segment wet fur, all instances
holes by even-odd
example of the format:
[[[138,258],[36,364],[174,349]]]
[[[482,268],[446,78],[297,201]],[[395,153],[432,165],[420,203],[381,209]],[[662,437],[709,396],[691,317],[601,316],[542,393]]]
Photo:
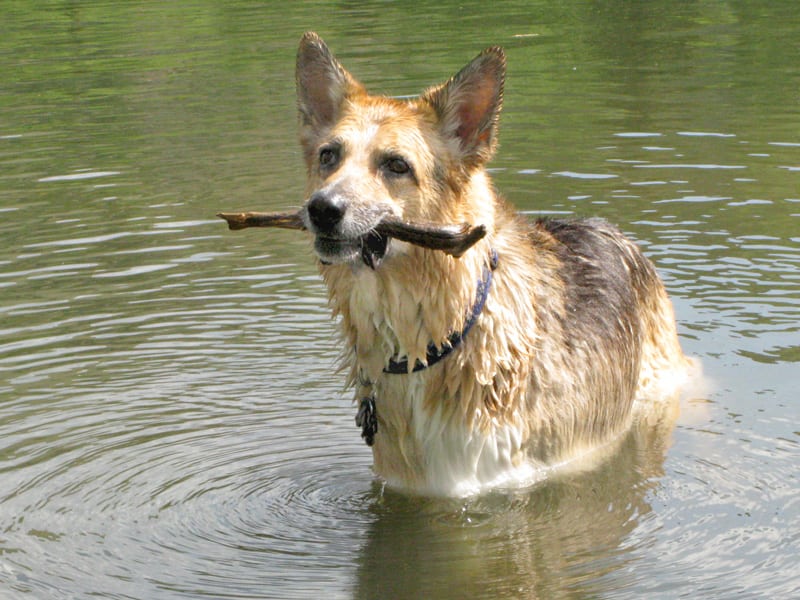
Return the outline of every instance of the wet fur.
[[[315,245],[334,314],[340,318],[345,360],[357,400],[374,395],[379,425],[373,448],[375,472],[393,486],[426,493],[467,494],[493,486],[532,480],[552,467],[613,443],[640,415],[665,402],[687,364],[678,343],[671,304],[651,262],[619,230],[601,219],[528,221],[496,194],[484,167],[495,151],[506,61],[501,48],[488,48],[445,84],[426,90],[419,98],[400,100],[372,95],[339,64],[319,37],[309,32],[299,44],[297,72],[301,141],[309,173],[304,221],[316,237]],[[392,240],[374,263],[357,253],[371,230],[386,213],[410,220],[487,225],[488,236],[459,259]],[[485,309],[459,349],[441,363],[417,373],[398,375],[382,372],[390,359],[407,356],[410,364],[425,359],[428,343],[442,344],[453,331],[459,331],[475,298],[475,288],[493,250],[500,257]],[[338,211],[336,223],[320,217],[320,208],[314,204]],[[410,169],[398,176],[400,168],[399,157]]]

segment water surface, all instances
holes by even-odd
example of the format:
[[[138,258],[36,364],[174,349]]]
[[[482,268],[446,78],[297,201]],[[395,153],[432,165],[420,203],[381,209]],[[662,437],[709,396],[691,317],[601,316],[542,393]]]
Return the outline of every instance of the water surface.
[[[334,598],[668,598],[793,597],[800,594],[797,375],[800,358],[800,19],[794,2],[505,3],[491,8],[480,2],[328,4],[195,3],[7,4],[0,32],[0,491],[0,598],[309,598],[324,593]],[[336,363],[336,337],[306,239],[292,231],[229,233],[213,213],[241,208],[283,210],[302,202],[303,170],[295,138],[294,51],[305,29],[317,29],[347,66],[371,88],[395,95],[412,94],[449,76],[487,45],[505,45],[510,62],[499,152],[492,165],[497,186],[530,215],[600,215],[621,224],[656,262],[674,299],[684,349],[701,360],[711,386],[690,396],[672,433],[634,432],[600,469],[464,501],[414,498],[386,490],[374,479]]]

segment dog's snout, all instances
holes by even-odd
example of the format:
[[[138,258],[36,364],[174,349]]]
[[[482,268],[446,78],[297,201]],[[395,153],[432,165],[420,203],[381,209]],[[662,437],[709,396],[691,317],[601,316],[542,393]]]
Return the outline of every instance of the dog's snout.
[[[345,212],[345,208],[342,204],[322,193],[315,193],[309,200],[307,204],[308,217],[312,225],[316,228],[318,232],[327,233],[331,233],[340,224],[344,217]]]

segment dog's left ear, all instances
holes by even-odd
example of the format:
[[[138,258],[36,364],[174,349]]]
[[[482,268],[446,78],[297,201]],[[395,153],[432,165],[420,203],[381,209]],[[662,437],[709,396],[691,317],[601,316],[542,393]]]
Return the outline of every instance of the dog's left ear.
[[[439,123],[445,135],[457,141],[461,160],[468,166],[475,166],[487,162],[492,156],[496,147],[498,120],[502,104],[506,65],[505,54],[501,47],[490,47],[485,50],[446,83],[428,90],[422,95],[422,99],[433,107],[439,119]]]
[[[313,137],[337,121],[342,105],[347,98],[365,92],[363,86],[338,62],[322,39],[315,32],[307,32],[301,39],[298,50],[296,68],[296,80],[301,132],[301,140],[304,145],[311,143]]]

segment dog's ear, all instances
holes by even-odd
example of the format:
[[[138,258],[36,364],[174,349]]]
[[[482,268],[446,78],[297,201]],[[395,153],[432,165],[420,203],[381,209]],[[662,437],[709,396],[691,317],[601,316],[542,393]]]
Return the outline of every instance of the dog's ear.
[[[364,88],[336,59],[321,38],[315,32],[307,32],[302,37],[298,50],[296,68],[296,80],[301,130],[301,136],[305,144],[310,135],[332,125],[338,118],[341,106],[347,97],[364,93]]]
[[[490,47],[485,50],[447,82],[440,86],[429,89],[421,97],[434,108],[445,136],[456,140],[461,160],[468,166],[486,163],[495,151],[499,114],[501,109],[506,66],[505,53],[501,47]]]

